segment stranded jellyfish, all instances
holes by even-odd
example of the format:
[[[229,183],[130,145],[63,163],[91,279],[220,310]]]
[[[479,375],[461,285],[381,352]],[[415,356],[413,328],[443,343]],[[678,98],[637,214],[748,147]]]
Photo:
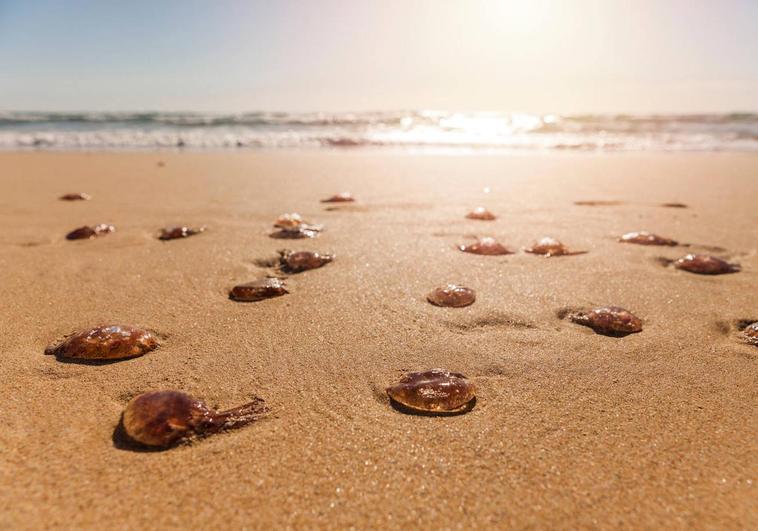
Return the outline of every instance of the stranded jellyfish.
[[[233,287],[229,294],[230,299],[241,302],[253,302],[281,296],[289,293],[283,280],[276,278],[266,278],[239,285]]]
[[[91,200],[91,195],[81,192],[79,193],[69,193],[63,195],[58,199],[68,201],[87,200]]]
[[[93,227],[89,226],[80,227],[70,232],[66,235],[66,239],[70,240],[87,239],[91,239],[108,234],[115,231],[115,227],[113,225],[105,224],[99,224]]]
[[[316,237],[323,227],[322,225],[318,225],[307,223],[298,213],[282,214],[274,221],[274,227],[281,229],[269,235],[270,237],[280,239],[291,239],[312,238]]]
[[[673,262],[674,266],[679,269],[698,274],[709,275],[714,275],[738,272],[740,269],[740,265],[730,263],[724,260],[710,255],[693,254],[689,254]]]
[[[747,326],[743,331],[743,336],[746,341],[750,344],[758,346],[758,322],[754,322]]]
[[[45,354],[54,355],[59,358],[70,359],[99,360],[117,360],[141,356],[157,348],[159,344],[157,337],[150,331],[126,325],[106,325],[75,333],[56,345],[52,345],[45,350]]]
[[[476,389],[475,384],[459,373],[454,373],[444,369],[436,368],[426,371],[409,373],[403,376],[399,382],[387,388],[386,391],[393,404],[400,407],[410,413],[440,415],[468,412],[474,406]]]
[[[145,446],[160,447],[168,447],[180,440],[209,435],[224,430],[242,427],[266,415],[268,411],[263,399],[256,397],[249,403],[224,411],[216,411],[207,406],[203,401],[183,392],[171,390],[164,390],[144,393],[134,398],[127,404],[122,417],[123,430],[130,439]]]
[[[204,226],[197,228],[193,228],[185,226],[178,226],[174,227],[162,228],[159,237],[160,240],[170,240],[184,238],[204,232],[207,228]]]
[[[642,325],[640,319],[627,310],[619,307],[610,306],[595,308],[587,312],[582,311],[570,314],[569,318],[572,322],[592,328],[597,333],[605,335],[622,336],[642,331]]]
[[[679,245],[677,241],[644,231],[640,231],[638,232],[632,232],[624,234],[619,238],[619,242],[626,243],[630,243],[644,245],[669,246],[674,246]]]
[[[677,202],[668,202],[670,203],[665,203],[661,204],[662,207],[673,208],[687,208],[689,207],[685,204]]]
[[[444,307],[463,307],[471,305],[475,302],[475,292],[469,288],[454,284],[447,284],[446,286],[437,288],[431,291],[427,296],[427,300],[434,305]]]
[[[321,201],[323,203],[338,203],[351,202],[355,202],[355,198],[353,196],[350,192],[342,192],[332,196]]]
[[[295,252],[288,250],[279,251],[280,257],[280,267],[283,271],[291,273],[296,273],[312,269],[319,268],[335,259],[332,254],[322,254],[317,252],[305,251]]]
[[[527,252],[534,254],[542,255],[547,257],[575,255],[584,253],[584,251],[570,251],[562,242],[550,237],[545,237],[534,243],[531,247],[523,249]]]
[[[490,211],[483,207],[477,207],[466,215],[466,218],[476,220],[483,220],[488,221],[495,220],[496,216]]]
[[[477,240],[477,242],[467,245],[460,245],[456,247],[461,251],[474,254],[485,255],[502,255],[513,254],[510,250],[491,237],[482,237]]]

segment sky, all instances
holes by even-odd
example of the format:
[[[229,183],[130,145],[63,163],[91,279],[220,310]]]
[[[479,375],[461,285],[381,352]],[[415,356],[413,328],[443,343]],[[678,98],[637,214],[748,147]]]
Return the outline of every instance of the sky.
[[[345,111],[427,109],[583,113],[624,112],[725,112],[758,110],[758,0],[268,0],[229,1],[161,0],[106,1],[0,0],[0,109],[62,111],[89,110],[185,110],[231,112],[262,110],[297,111]]]

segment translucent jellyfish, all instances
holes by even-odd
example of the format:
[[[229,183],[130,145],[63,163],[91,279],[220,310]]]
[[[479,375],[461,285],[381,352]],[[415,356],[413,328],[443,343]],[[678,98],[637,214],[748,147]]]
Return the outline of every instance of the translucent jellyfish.
[[[270,234],[269,237],[277,239],[297,239],[314,238],[318,236],[319,232],[318,230],[314,230],[302,227],[294,229],[281,229]]]
[[[68,201],[87,200],[91,200],[91,195],[81,192],[79,193],[68,193],[60,196],[60,200]]]
[[[746,341],[750,344],[758,346],[758,322],[753,322],[746,327],[743,331],[743,336]]]
[[[87,239],[91,239],[111,233],[115,231],[115,227],[113,225],[105,224],[100,224],[93,227],[87,226],[80,227],[70,232],[66,235],[66,239],[70,240]]]
[[[59,343],[48,347],[44,353],[64,359],[99,360],[115,360],[131,358],[141,356],[159,347],[159,342],[155,334],[147,330],[126,325],[106,325],[75,333]]]
[[[350,192],[342,192],[332,196],[321,201],[323,203],[336,203],[353,202],[356,200]]]
[[[434,305],[444,307],[463,307],[471,305],[475,302],[475,291],[469,288],[454,284],[447,284],[446,286],[436,288],[427,295],[427,300]]]
[[[550,237],[545,237],[534,243],[531,247],[523,249],[527,252],[534,254],[542,255],[546,257],[559,256],[565,256],[583,254],[587,251],[570,251],[562,242]]]
[[[667,203],[664,203],[659,206],[670,208],[688,208],[688,205],[678,202],[671,202]]]
[[[477,240],[477,242],[470,244],[457,246],[458,249],[464,252],[481,255],[502,255],[513,254],[510,250],[491,237],[482,237]]]
[[[127,405],[122,416],[122,424],[125,434],[133,441],[145,446],[166,448],[182,440],[209,435],[220,431],[242,427],[265,416],[268,412],[263,399],[256,397],[248,403],[225,411],[216,411],[206,405],[203,401],[181,391],[169,390],[162,390],[141,394],[131,400]]]
[[[466,218],[476,220],[480,220],[489,221],[497,219],[495,215],[484,207],[477,207],[466,215]]]
[[[294,252],[289,250],[279,250],[280,258],[280,268],[284,271],[290,273],[296,273],[308,270],[322,267],[334,259],[334,255],[330,254],[322,254],[317,252],[305,251]]]
[[[572,322],[592,328],[596,333],[605,335],[618,336],[623,336],[642,331],[642,324],[640,319],[627,310],[619,307],[610,306],[595,308],[587,312],[578,312],[570,314],[569,318]]]
[[[624,234],[619,238],[619,242],[626,243],[630,243],[643,245],[666,246],[674,246],[679,245],[677,241],[644,231],[640,231],[638,232],[632,232]]]
[[[266,278],[235,286],[230,290],[229,299],[241,302],[253,302],[281,296],[289,293],[283,280],[276,278]]]
[[[476,388],[475,384],[459,373],[454,373],[444,369],[436,368],[426,371],[409,373],[403,376],[399,382],[387,388],[386,391],[393,404],[403,411],[410,413],[433,415],[439,415],[463,413],[471,410],[475,404]]]
[[[280,230],[270,234],[270,237],[280,239],[293,239],[312,238],[316,237],[323,228],[323,226],[309,223],[304,220],[298,213],[288,213],[280,216],[274,221],[274,226]]]
[[[207,228],[204,226],[197,228],[193,228],[185,226],[178,226],[174,227],[162,228],[158,239],[165,240],[170,240],[184,238],[204,232]]]
[[[739,272],[741,268],[739,264],[733,264],[714,256],[698,254],[687,254],[687,255],[675,261],[674,266],[679,269],[698,274],[709,275],[715,275]]]

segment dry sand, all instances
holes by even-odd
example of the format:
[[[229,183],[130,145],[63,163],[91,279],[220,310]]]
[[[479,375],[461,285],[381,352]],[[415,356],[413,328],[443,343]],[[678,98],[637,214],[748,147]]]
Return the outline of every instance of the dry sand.
[[[362,151],[327,152],[169,153],[0,153],[0,235],[3,307],[0,319],[0,528],[286,527],[638,527],[755,528],[758,524],[758,348],[739,342],[734,322],[758,317],[758,156],[737,154],[490,156],[431,156]],[[135,452],[114,446],[113,433],[126,402],[138,393],[162,388],[182,389],[223,408],[239,404],[255,394],[265,397],[274,414],[248,427],[161,452]],[[446,419],[405,415],[389,407],[382,389],[405,371],[439,366],[463,372],[479,385],[479,402],[471,413]],[[48,344],[73,330],[109,321],[143,325],[167,336],[161,349],[141,358],[100,366],[62,363],[42,353]],[[226,299],[229,287],[265,274],[254,262],[284,247],[336,252],[334,264],[292,277],[290,296],[242,305]],[[621,339],[604,337],[555,316],[561,309],[602,304],[625,306],[644,319],[644,332]],[[521,253],[503,257],[479,257],[451,249],[473,234],[491,235],[518,249],[547,234],[589,254],[549,259]],[[717,254],[742,263],[742,273],[707,278],[661,266],[657,257],[673,258],[712,246],[723,247]],[[267,238],[274,217],[294,211],[328,229],[316,240],[283,241]],[[478,302],[463,310],[432,307],[423,298],[430,289],[452,280],[476,289]],[[619,245],[616,235],[643,228],[695,245],[689,249]],[[69,242],[63,236],[77,225],[115,223],[118,232],[93,241]],[[206,234],[164,243],[155,238],[159,227],[180,223],[209,225]],[[327,211],[318,199],[349,189],[362,201],[359,206]],[[501,216],[490,223],[463,219],[467,209],[482,204]],[[92,201],[68,203],[56,199],[62,192],[90,192]],[[580,200],[622,201],[618,206],[576,206]],[[690,205],[686,210],[656,206],[670,200]]]

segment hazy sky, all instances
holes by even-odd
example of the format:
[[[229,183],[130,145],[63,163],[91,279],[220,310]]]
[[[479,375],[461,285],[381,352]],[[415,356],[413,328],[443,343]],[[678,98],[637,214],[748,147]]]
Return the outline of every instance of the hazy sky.
[[[378,110],[418,108],[552,112],[715,112],[758,109],[758,0],[374,0],[162,1],[0,0],[0,108],[8,110]]]

